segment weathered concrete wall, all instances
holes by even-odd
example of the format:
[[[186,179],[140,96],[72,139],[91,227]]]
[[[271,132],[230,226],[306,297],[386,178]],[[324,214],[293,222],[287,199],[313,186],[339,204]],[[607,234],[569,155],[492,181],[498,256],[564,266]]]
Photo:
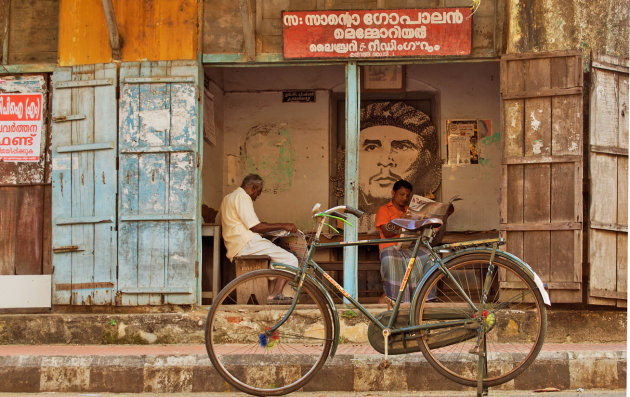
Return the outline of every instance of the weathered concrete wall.
[[[281,11],[328,10],[353,10],[376,9],[417,8],[469,7],[472,2],[464,0],[316,0],[253,0],[250,4],[254,14],[256,37],[256,54],[282,54],[282,26]],[[203,53],[209,54],[242,53],[244,46],[243,27],[239,2],[235,1],[227,2],[220,0],[204,0]],[[493,57],[500,48],[494,48],[502,43],[503,25],[505,10],[503,1],[482,1],[472,18],[472,57]]]
[[[315,202],[328,203],[329,155],[329,92],[326,88],[321,71],[309,68],[274,68],[266,71],[247,69],[225,71],[225,117],[223,194],[227,194],[239,185],[246,174],[253,172],[259,173],[265,180],[264,191],[254,206],[261,221],[273,222],[290,221],[310,230],[310,210]],[[282,89],[315,89],[316,101],[309,103],[282,103]],[[248,87],[247,91],[239,92],[241,87]],[[343,69],[339,68],[339,74],[343,79]],[[332,78],[327,84],[334,82],[337,78]]]
[[[326,203],[328,198],[328,180],[329,170],[328,147],[328,91],[316,91],[318,99],[316,103],[282,103],[282,92],[240,93],[226,93],[226,108],[230,110],[226,115],[225,158],[224,168],[225,194],[240,186],[243,177],[249,173],[257,173],[263,177],[265,181],[263,193],[254,205],[260,220],[268,222],[293,222],[307,230],[311,229],[310,210],[315,202]]]
[[[66,313],[44,314],[0,314],[0,345],[81,344],[193,344],[204,343],[204,327],[208,310],[196,309],[196,310],[174,313]],[[549,309],[548,314],[548,326],[545,343],[602,343],[625,342],[627,333],[627,312],[619,310],[581,311],[561,309]],[[348,310],[338,308],[340,316],[340,327],[344,343],[368,343],[367,336],[368,319],[362,315],[350,315]],[[371,313],[375,315],[385,310],[383,305],[368,306]],[[244,312],[243,316],[252,316]]]
[[[543,52],[550,51],[576,49],[584,52],[585,65],[587,65],[591,51],[625,58],[629,56],[628,27],[629,6],[627,0],[508,0],[508,12],[507,53]]]
[[[292,186],[287,188],[284,174],[267,175],[281,184],[275,187],[268,182],[268,191],[255,203],[260,220],[273,221],[299,219],[298,223],[309,225],[308,213],[314,201],[328,204],[328,169],[330,148],[328,132],[334,122],[328,112],[330,103],[326,92],[317,92],[316,104],[281,104],[281,90],[295,89],[304,90],[317,88],[336,91],[343,86],[344,72],[342,67],[235,68],[224,69],[225,106],[224,173],[222,194],[226,194],[239,184],[248,166],[242,160],[245,137],[253,126],[268,123],[282,124],[287,120],[294,120],[296,126],[288,129],[296,155]],[[499,204],[501,132],[499,128],[499,65],[495,62],[466,64],[408,65],[407,70],[407,92],[414,93],[431,91],[439,93],[434,122],[440,133],[441,158],[446,159],[446,141],[445,128],[447,119],[478,119],[491,120],[493,130],[490,135],[480,137],[480,165],[443,166],[441,194],[437,199],[448,199],[457,194],[465,200],[456,203],[456,212],[449,220],[449,230],[493,230],[499,227]],[[204,174],[212,166],[209,152],[204,152],[205,163]],[[210,188],[204,175],[204,193]]]
[[[499,65],[496,61],[483,63],[414,65],[407,66],[408,91],[413,91],[421,82],[439,88],[439,115],[435,122],[440,131],[441,147],[441,156],[443,160],[441,194],[441,200],[447,200],[456,195],[464,199],[455,203],[455,213],[448,219],[448,230],[456,231],[475,230],[497,230],[499,226],[501,153],[501,144],[499,90]],[[490,120],[492,130],[484,137],[485,132],[479,131],[479,164],[448,165],[446,149],[446,120],[469,119]]]

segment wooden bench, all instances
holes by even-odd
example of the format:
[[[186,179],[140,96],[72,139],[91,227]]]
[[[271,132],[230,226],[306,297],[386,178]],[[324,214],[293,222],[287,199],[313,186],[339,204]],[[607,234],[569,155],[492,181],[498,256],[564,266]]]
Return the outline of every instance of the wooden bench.
[[[247,304],[254,297],[259,304],[265,304],[269,293],[269,286],[266,279],[262,278],[261,279],[252,281],[249,282],[236,289],[237,297],[237,304]],[[236,277],[255,270],[268,269],[270,262],[270,257],[266,255],[245,255],[235,257],[234,261],[236,273]]]

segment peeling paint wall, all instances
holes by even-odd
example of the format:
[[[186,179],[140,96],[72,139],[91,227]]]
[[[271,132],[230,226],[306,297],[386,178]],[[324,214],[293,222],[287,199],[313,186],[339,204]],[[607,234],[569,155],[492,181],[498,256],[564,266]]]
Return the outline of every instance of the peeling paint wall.
[[[224,195],[238,187],[246,174],[253,172],[260,174],[265,180],[263,193],[254,204],[260,220],[268,222],[295,222],[299,227],[311,229],[310,210],[315,202],[328,203],[329,159],[329,91],[317,90],[315,103],[282,103],[282,91],[246,93],[227,92],[225,96],[225,130]]]
[[[282,54],[282,34],[281,11],[302,10],[354,10],[377,9],[466,7],[470,6],[470,1],[420,0],[324,0],[253,0],[249,3],[255,18],[256,50],[257,54]],[[210,54],[242,53],[244,46],[243,26],[239,1],[204,0],[203,53]],[[471,52],[474,57],[483,57],[494,56],[502,43],[503,23],[505,12],[505,2],[483,0],[473,16],[472,48]],[[495,18],[499,23],[494,24]]]
[[[584,51],[585,66],[589,64],[590,51],[627,58],[629,55],[628,29],[629,21],[629,8],[627,0],[509,0],[507,17],[509,26],[508,35],[507,53],[543,52],[550,51],[575,49]]]
[[[448,230],[455,231],[478,230],[499,230],[501,152],[502,131],[500,129],[499,62],[485,62],[483,63],[416,65],[407,66],[407,92],[428,86],[439,87],[439,114],[434,118],[440,133],[441,158],[446,160],[446,119],[468,119],[491,120],[491,133],[479,137],[479,164],[443,165],[441,192],[437,199],[445,201],[458,194],[463,200],[455,203],[455,211],[448,221]]]
[[[244,150],[257,152],[257,160],[272,162],[272,169],[260,169],[259,173],[266,179],[265,191],[255,203],[257,214],[262,221],[273,222],[294,222],[310,231],[310,211],[315,201],[327,206],[329,194],[329,139],[331,118],[330,111],[330,93],[344,83],[344,66],[320,66],[313,67],[229,68],[222,69],[224,95],[223,110],[224,125],[223,142],[223,173],[222,184],[215,187],[223,196],[239,186],[245,174],[254,171],[254,159],[249,160]],[[315,90],[315,102],[303,103],[282,103],[282,90]],[[249,133],[251,148],[244,146]],[[207,160],[208,153],[204,153],[204,160]],[[276,158],[268,155],[276,152]],[[283,163],[288,169],[282,170]]]
[[[151,0],[139,1],[113,0],[112,4],[122,42],[121,47],[121,60],[125,61],[195,59],[197,51],[197,35],[198,31],[197,14],[198,10],[196,1],[186,0]],[[61,66],[110,62],[112,58],[109,35],[101,0],[59,0],[59,44],[58,59]]]
[[[245,173],[253,170],[244,158],[245,142],[249,131],[264,126],[270,135],[275,137],[275,144],[284,145],[295,152],[295,170],[292,177],[290,171],[269,170],[267,189],[255,204],[260,220],[279,221],[295,220],[303,225],[309,225],[308,213],[314,201],[328,204],[329,180],[329,153],[337,151],[329,146],[329,132],[334,121],[329,113],[331,105],[328,90],[337,91],[343,86],[343,67],[322,67],[232,68],[224,69],[225,100],[223,107],[225,122],[224,130],[223,181],[222,196],[239,185]],[[464,119],[469,118],[491,120],[492,132],[479,138],[480,163],[475,165],[443,166],[442,171],[443,182],[437,199],[447,200],[456,194],[464,199],[456,203],[456,212],[449,220],[449,230],[493,230],[499,227],[499,196],[502,135],[499,118],[499,64],[494,62],[468,64],[407,65],[407,92],[437,92],[436,114],[432,116],[440,135],[440,157],[446,159],[445,119]],[[281,90],[314,88],[326,86],[327,90],[317,90],[315,103],[281,103]],[[207,150],[204,154],[204,163],[212,164]],[[212,190],[204,176],[204,192]],[[204,174],[209,166],[205,165]]]

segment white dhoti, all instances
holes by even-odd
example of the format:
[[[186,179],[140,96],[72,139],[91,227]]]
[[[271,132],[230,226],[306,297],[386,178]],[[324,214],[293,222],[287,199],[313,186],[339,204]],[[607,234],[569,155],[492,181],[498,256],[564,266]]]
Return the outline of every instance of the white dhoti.
[[[283,264],[298,267],[298,260],[293,254],[280,247],[268,240],[257,234],[238,252],[237,256],[252,255],[267,255],[271,258],[271,262]]]

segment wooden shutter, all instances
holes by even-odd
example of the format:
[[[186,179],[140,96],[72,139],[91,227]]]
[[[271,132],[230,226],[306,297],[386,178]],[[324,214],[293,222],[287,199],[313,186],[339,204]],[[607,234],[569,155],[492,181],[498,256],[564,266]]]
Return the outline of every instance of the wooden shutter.
[[[627,307],[627,260],[628,244],[627,239],[628,217],[628,141],[629,137],[628,120],[628,61],[601,55],[595,55],[592,62],[590,108],[590,126],[589,169],[590,191],[589,244],[590,282],[587,303]]]
[[[48,102],[48,77],[44,75],[19,75],[13,76],[3,75],[0,84],[0,92],[4,94],[21,93],[33,93],[42,94],[42,100],[39,108],[42,119],[40,148],[38,148],[39,162],[22,162],[0,161],[0,308],[50,307],[52,302],[51,297],[51,223],[50,148],[50,122]],[[0,131],[0,141],[3,141],[14,134]],[[21,119],[26,121],[27,115],[23,112]],[[8,148],[2,144],[1,148]]]
[[[18,162],[0,161],[0,275],[38,275],[51,273],[50,253],[50,203],[51,197],[50,186],[50,158],[46,155],[50,148],[50,137],[48,125],[48,84],[47,77],[43,75],[17,76],[4,76],[0,82],[0,94],[21,93],[42,93],[42,101],[41,105],[42,119],[41,141],[38,162]],[[0,140],[12,136],[8,133],[0,133]]]
[[[119,139],[119,288],[122,305],[189,304],[195,303],[196,292],[198,148],[198,111],[197,98],[198,66],[195,61],[165,61],[123,63],[120,70]]]
[[[582,171],[583,158],[582,91],[583,81],[581,53],[577,51],[508,55],[501,58],[502,121],[504,134],[501,207],[501,233],[507,240],[507,250],[524,259],[541,277],[548,287],[552,302],[582,302],[582,296]],[[504,280],[507,287],[510,280]]]
[[[116,98],[117,68],[115,64],[98,64],[59,68],[53,74],[52,179],[53,206],[52,211],[53,232],[52,236],[53,254],[53,302],[57,304],[113,304],[116,287],[116,202],[117,182],[116,167],[117,123]]]

